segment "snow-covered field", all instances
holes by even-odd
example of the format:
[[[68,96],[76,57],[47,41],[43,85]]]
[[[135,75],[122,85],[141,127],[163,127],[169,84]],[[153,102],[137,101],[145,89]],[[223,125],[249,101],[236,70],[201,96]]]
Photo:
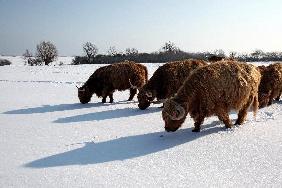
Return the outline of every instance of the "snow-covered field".
[[[146,110],[142,111],[137,108],[137,99],[133,102],[127,102],[129,91],[114,93],[115,104],[102,104],[100,99],[94,96],[89,104],[82,105],[78,102],[76,85],[80,85],[101,65],[57,66],[40,66],[36,67],[24,66],[20,58],[10,58],[13,64],[9,66],[0,67],[0,187],[127,187],[282,187],[282,101],[276,102],[271,106],[260,110],[255,120],[250,112],[245,124],[226,131],[223,124],[215,117],[206,118],[201,133],[191,133],[193,122],[189,117],[181,129],[173,133],[165,133],[159,105],[154,105]],[[160,64],[146,64],[151,76]],[[236,120],[236,114],[231,113],[231,119]],[[70,57],[65,64],[71,63]]]

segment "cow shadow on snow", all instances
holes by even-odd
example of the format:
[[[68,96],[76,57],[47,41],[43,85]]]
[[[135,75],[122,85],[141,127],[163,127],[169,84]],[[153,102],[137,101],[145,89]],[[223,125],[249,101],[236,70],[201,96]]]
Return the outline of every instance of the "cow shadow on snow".
[[[145,110],[141,110],[137,107],[138,108],[132,108],[129,107],[121,109],[116,109],[98,112],[89,113],[85,114],[72,116],[68,117],[59,118],[56,120],[52,122],[55,123],[73,123],[77,122],[94,121],[98,121],[110,119],[115,119],[125,117],[129,117],[147,114],[152,113],[159,112],[163,109],[156,107],[150,107],[149,109]]]
[[[30,114],[45,113],[63,111],[74,110],[81,109],[97,107],[108,106],[118,104],[137,103],[133,101],[118,101],[120,102],[108,103],[89,103],[85,104],[77,103],[66,104],[50,105],[44,105],[36,107],[26,108],[8,111],[7,111],[2,114]]]
[[[93,142],[77,143],[82,145],[82,147],[61,153],[56,154],[33,161],[28,163],[24,165],[24,167],[31,168],[44,168],[64,166],[77,165],[85,165],[98,164],[107,162],[120,161],[131,159],[148,155],[169,149],[179,145],[184,144],[205,136],[222,131],[227,130],[221,126],[215,126],[221,123],[219,121],[215,121],[210,124],[204,126],[205,129],[199,133],[195,133],[191,132],[192,128],[181,129],[173,133],[159,132],[123,137],[115,139],[97,143]]]

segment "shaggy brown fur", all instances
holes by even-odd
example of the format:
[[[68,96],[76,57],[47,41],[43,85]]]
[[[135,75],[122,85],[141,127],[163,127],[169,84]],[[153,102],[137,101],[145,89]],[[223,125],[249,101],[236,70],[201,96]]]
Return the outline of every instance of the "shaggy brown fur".
[[[258,66],[257,68],[260,72],[262,76],[263,72],[268,68],[264,65],[260,65],[262,66]]]
[[[267,67],[259,66],[262,76],[260,85],[259,86],[259,107],[261,108],[266,106],[267,105],[271,105],[273,101],[273,98],[278,101],[281,95],[282,91],[282,63],[276,63],[268,66]]]
[[[165,122],[165,127],[166,131],[176,131],[185,120],[188,112],[193,119],[195,127],[193,131],[196,132],[200,131],[200,125],[204,122],[204,118],[214,115],[218,116],[219,120],[223,121],[226,127],[231,128],[232,124],[229,118],[229,113],[232,109],[238,111],[238,118],[235,124],[242,124],[245,120],[249,106],[252,104],[254,115],[258,108],[258,88],[261,76],[259,71],[252,65],[236,62],[219,62],[197,69],[188,77],[175,96],[166,101],[162,114],[163,119]]]
[[[94,93],[99,97],[102,97],[102,102],[105,103],[108,95],[110,99],[110,103],[114,102],[113,101],[113,92],[116,90],[122,91],[123,90],[130,89],[130,96],[128,100],[132,100],[137,91],[137,89],[142,87],[146,83],[148,79],[148,73],[147,68],[143,65],[130,61],[124,61],[126,62],[117,63],[99,68],[92,74],[83,86],[78,89],[78,96],[81,103],[88,103]]]
[[[204,61],[198,60],[193,60],[189,59],[191,60],[178,61],[167,63],[160,67],[155,71],[153,75],[148,82],[148,83],[143,86],[140,90],[138,94],[138,99],[139,105],[138,103],[139,108],[143,110],[147,108],[154,99],[160,100],[168,98],[174,95],[182,84],[192,71],[200,67],[207,65]]]

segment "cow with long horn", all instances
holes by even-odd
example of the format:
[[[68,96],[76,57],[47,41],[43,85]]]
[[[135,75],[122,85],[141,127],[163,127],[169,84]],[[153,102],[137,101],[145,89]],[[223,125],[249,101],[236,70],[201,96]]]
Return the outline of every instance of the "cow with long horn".
[[[164,108],[162,112],[162,116],[165,123],[165,130],[169,132],[172,131],[176,131],[183,123],[188,113],[190,114],[194,121],[194,127],[193,132],[199,132],[205,118],[214,115],[218,116],[219,120],[223,121],[223,122],[227,128],[232,128],[232,123],[229,118],[229,113],[232,109],[238,112],[238,117],[235,123],[239,125],[245,121],[248,109],[251,105],[255,116],[255,114],[258,108],[258,89],[261,77],[260,73],[253,65],[249,65],[245,63],[241,63],[233,61],[227,61],[225,62],[219,62],[205,66],[196,70],[188,77],[180,88],[175,96],[167,100],[164,104]]]
[[[140,90],[137,97],[139,102],[138,107],[143,110],[149,107],[155,98],[159,101],[163,101],[168,98],[174,95],[185,80],[189,76],[191,72],[200,67],[207,65],[207,63],[201,60],[197,60],[187,59],[189,60],[178,61],[167,63],[157,69],[149,80],[148,83],[143,86]]]
[[[110,99],[110,103],[112,103],[114,99],[113,98],[113,94],[115,90],[123,91],[129,89],[130,91],[130,96],[128,100],[131,101],[137,92],[137,89],[142,87],[146,83],[148,79],[148,73],[147,69],[144,65],[140,64],[130,61],[124,61],[126,62],[117,63],[102,67],[99,68],[93,73],[82,87],[78,88],[78,97],[81,103],[85,104],[89,102],[94,92],[98,97],[102,97],[102,102],[105,103],[108,96]]]

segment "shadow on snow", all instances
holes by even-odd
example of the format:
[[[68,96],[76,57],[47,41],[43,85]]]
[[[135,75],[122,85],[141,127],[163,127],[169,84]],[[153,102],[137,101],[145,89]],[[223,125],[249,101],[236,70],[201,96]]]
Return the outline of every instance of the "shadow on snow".
[[[72,123],[77,122],[92,121],[96,120],[97,121],[111,119],[115,119],[124,117],[128,117],[142,115],[152,113],[159,112],[163,109],[161,109],[157,107],[152,107],[146,110],[141,110],[137,108],[127,108],[110,110],[98,112],[89,113],[80,115],[71,116],[69,117],[59,118],[56,120],[52,122],[54,123]]]
[[[89,103],[85,104],[77,103],[67,104],[49,105],[45,105],[37,107],[28,108],[13,110],[4,112],[3,114],[29,114],[44,113],[62,111],[73,110],[80,109],[96,107],[107,106],[117,104],[121,104],[134,103],[134,101],[118,101],[120,102],[110,103]]]
[[[210,124],[204,127],[211,127],[213,128],[206,129],[199,133],[195,133],[191,132],[192,128],[185,129],[181,129],[176,132],[172,133],[160,132],[150,133],[142,135],[137,135],[119,138],[112,140],[97,143],[93,142],[85,142],[83,147],[57,154],[42,158],[31,162],[24,165],[24,167],[33,168],[43,168],[64,166],[75,165],[86,165],[103,163],[107,162],[120,161],[144,156],[166,150],[182,144],[187,143],[202,137],[225,130],[223,127],[213,127],[219,123],[219,121],[215,121]]]

